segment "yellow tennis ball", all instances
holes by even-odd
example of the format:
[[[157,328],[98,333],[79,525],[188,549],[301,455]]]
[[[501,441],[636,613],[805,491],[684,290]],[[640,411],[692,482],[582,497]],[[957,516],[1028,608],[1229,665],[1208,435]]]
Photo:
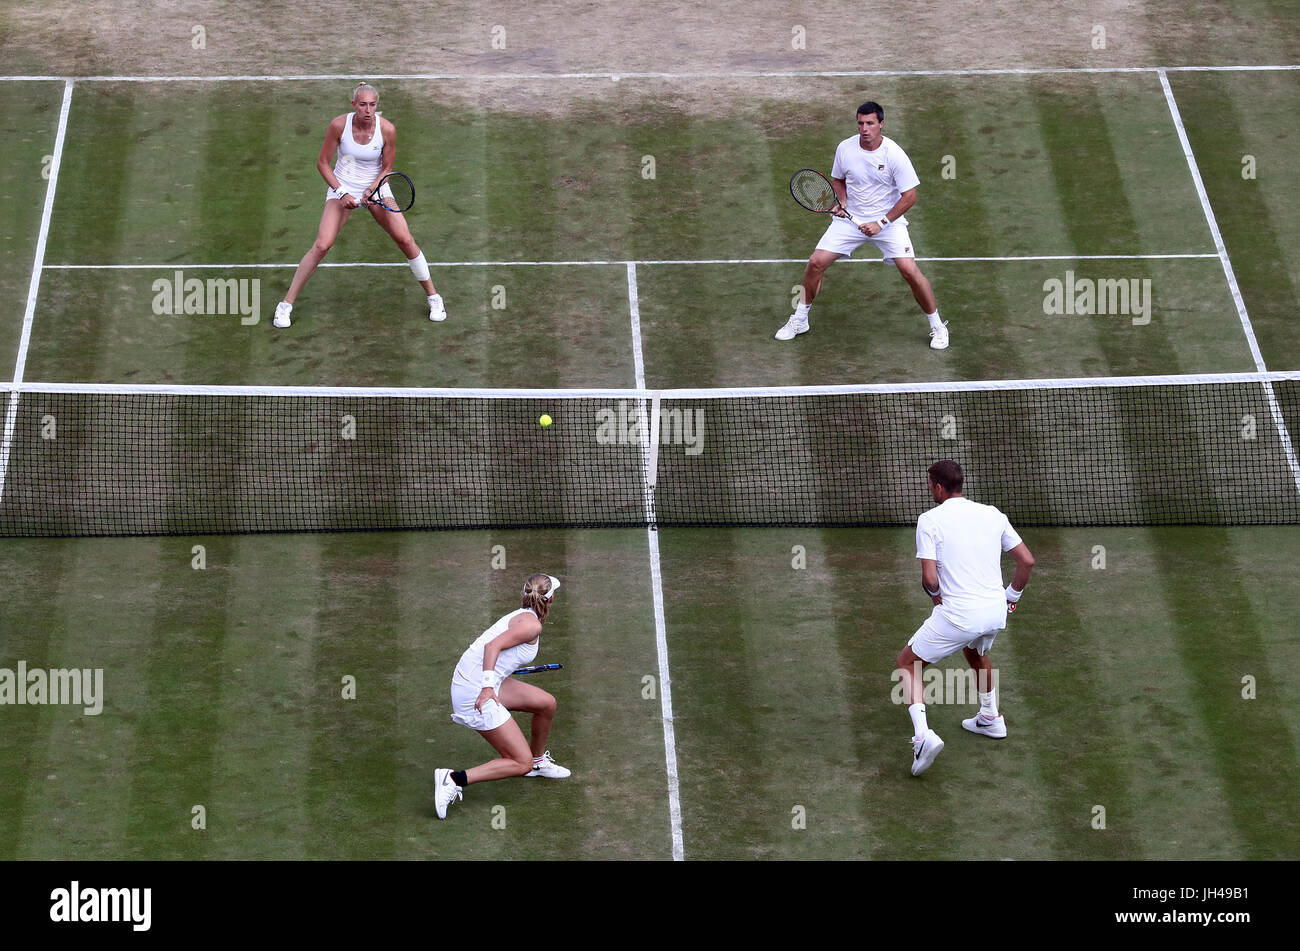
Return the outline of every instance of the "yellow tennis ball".
[[[547,414],[543,414],[538,421],[542,427],[548,427],[552,425],[553,421],[551,416]]]

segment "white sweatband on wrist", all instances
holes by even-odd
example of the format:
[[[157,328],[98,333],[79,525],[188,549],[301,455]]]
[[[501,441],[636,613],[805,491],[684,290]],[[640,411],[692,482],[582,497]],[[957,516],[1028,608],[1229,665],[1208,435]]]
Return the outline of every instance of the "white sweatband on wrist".
[[[887,216],[878,221],[882,228],[887,227],[891,223]]]
[[[430,280],[430,272],[425,257],[422,252],[415,258],[408,260],[408,264],[414,276],[420,281]]]
[[[482,672],[481,681],[481,687],[485,689],[491,689],[495,690],[498,685],[496,670],[486,670]]]
[[[1023,593],[1022,591],[1018,591],[1010,585],[1008,585],[1005,592],[1006,600],[1011,603],[1017,603],[1020,599]]]

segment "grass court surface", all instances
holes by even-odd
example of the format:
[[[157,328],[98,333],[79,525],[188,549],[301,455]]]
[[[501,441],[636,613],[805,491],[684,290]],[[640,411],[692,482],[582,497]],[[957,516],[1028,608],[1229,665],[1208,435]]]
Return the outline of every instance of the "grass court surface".
[[[2,540],[1,666],[105,668],[105,712],[29,706],[0,709],[0,858],[1143,859],[1280,859],[1300,856],[1298,644],[1293,630],[1300,542],[1294,528],[1037,528],[1024,534],[1038,561],[1029,593],[993,652],[1011,737],[997,744],[960,730],[973,705],[931,704],[930,720],[949,745],[924,778],[909,776],[908,715],[890,700],[892,660],[925,615],[910,529],[575,530]],[[503,82],[378,80],[383,113],[398,126],[398,164],[418,187],[410,222],[451,314],[441,326],[423,319],[423,296],[387,237],[358,212],[298,301],[292,329],[273,331],[269,318],[316,229],[325,187],[313,167],[323,131],[352,88],[346,80],[135,83],[49,80],[4,83],[0,351],[25,382],[488,387],[693,387],[1118,376],[1300,369],[1295,331],[1300,175],[1291,159],[1300,86],[1296,70],[1167,73],[1259,350],[1254,357],[1157,72],[776,78],[710,86],[663,78],[536,79],[518,103]],[[795,167],[827,167],[864,97],[886,103],[885,132],[906,148],[922,180],[910,230],[953,336],[950,351],[933,353],[906,285],[869,252],[830,270],[808,334],[787,345],[773,340],[823,224],[790,201],[785,184]],[[537,658],[566,668],[535,680],[560,699],[551,748],[574,778],[471,786],[444,824],[432,816],[432,771],[486,760],[487,744],[448,719],[450,671],[465,645],[516,602],[522,577],[540,569],[565,581]],[[155,315],[153,282],[175,274],[260,280],[261,317]],[[1150,280],[1153,317],[1044,315],[1043,283],[1076,277]],[[63,133],[50,215],[39,170]],[[206,807],[207,831],[191,829],[193,806]],[[343,677],[356,677],[356,700],[341,700]],[[27,304],[42,234],[37,295]],[[1294,437],[1300,409],[1281,406]]]

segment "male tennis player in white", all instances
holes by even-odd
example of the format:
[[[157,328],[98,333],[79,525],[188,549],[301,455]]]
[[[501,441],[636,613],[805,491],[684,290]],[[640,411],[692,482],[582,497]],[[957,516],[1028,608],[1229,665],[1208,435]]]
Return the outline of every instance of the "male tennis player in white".
[[[351,103],[354,111],[337,117],[329,124],[316,166],[328,186],[317,238],[298,266],[284,300],[276,306],[273,323],[276,328],[289,328],[294,301],[332,246],[343,224],[382,179],[392,171],[395,158],[396,136],[394,124],[377,113],[378,95],[373,86],[363,82],[355,87]],[[410,269],[426,292],[431,321],[446,320],[445,304],[433,285],[425,257],[413,238],[403,214],[388,211],[368,202],[370,213],[397,244],[407,259]],[[330,163],[337,153],[337,161],[331,169]]]
[[[555,763],[547,746],[557,706],[555,697],[546,691],[512,678],[512,672],[536,659],[543,625],[561,581],[546,574],[534,574],[525,581],[521,608],[501,617],[464,651],[454,671],[451,688],[452,721],[475,730],[499,753],[497,758],[467,770],[436,769],[434,795],[436,817],[445,819],[448,806],[462,798],[464,787],[474,783],[518,777],[568,778],[571,771]],[[527,741],[510,711],[532,713],[531,738]]]
[[[830,180],[840,205],[807,264],[803,278],[801,300],[794,313],[774,337],[787,341],[809,330],[809,309],[819,292],[825,272],[831,264],[869,242],[881,250],[885,264],[893,263],[910,287],[930,326],[930,347],[939,351],[949,346],[948,324],[941,320],[932,287],[918,267],[904,215],[915,203],[919,179],[905,151],[883,133],[884,109],[878,103],[866,101],[857,111],[858,135],[846,139],[837,146]],[[864,223],[860,227],[853,224],[848,215]]]
[[[945,743],[927,723],[922,677],[923,666],[944,659],[960,649],[976,674],[980,705],[979,714],[961,723],[966,730],[997,739],[1008,735],[1004,719],[997,709],[992,665],[987,653],[1021,598],[1035,559],[1000,509],[966,499],[962,493],[964,477],[960,464],[944,459],[929,467],[929,490],[938,505],[919,516],[916,533],[917,557],[922,563],[922,586],[936,607],[897,657],[897,667],[914,730],[912,775],[921,775],[933,762]],[[1017,565],[1010,585],[1002,589],[1001,553],[1008,552]]]

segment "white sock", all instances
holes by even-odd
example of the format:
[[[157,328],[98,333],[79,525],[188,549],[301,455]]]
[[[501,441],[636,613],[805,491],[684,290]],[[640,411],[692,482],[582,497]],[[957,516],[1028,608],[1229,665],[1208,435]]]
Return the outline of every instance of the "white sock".
[[[437,293],[427,296],[427,300],[431,306],[436,303],[442,301],[440,294]]]
[[[806,303],[801,303],[796,306],[795,313],[795,317],[805,322],[808,320],[811,305]]]
[[[909,706],[908,711],[913,723],[914,731],[914,735],[918,737],[923,737],[928,730],[928,724],[926,714],[926,708],[924,703],[917,703]]]
[[[942,326],[942,322],[940,318],[938,310],[937,309],[934,313],[926,315],[931,328],[937,330]]]
[[[980,714],[987,719],[995,719],[998,715],[995,699],[995,691],[990,691],[987,693],[979,693],[980,705]]]

